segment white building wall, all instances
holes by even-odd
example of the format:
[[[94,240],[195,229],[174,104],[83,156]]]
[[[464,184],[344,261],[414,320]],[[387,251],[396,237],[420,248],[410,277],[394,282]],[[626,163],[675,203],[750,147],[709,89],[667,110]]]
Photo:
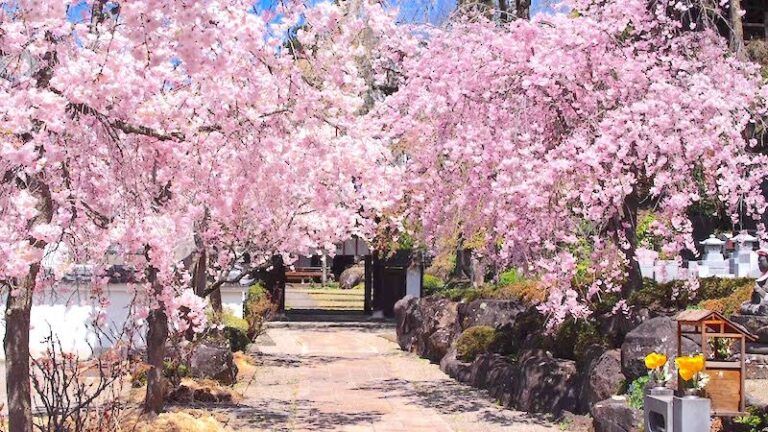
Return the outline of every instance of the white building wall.
[[[33,356],[44,352],[48,346],[44,340],[52,333],[59,340],[64,350],[86,358],[94,351],[111,346],[113,342],[102,337],[101,342],[92,324],[96,310],[87,288],[82,288],[65,293],[60,291],[54,294],[50,292],[36,295],[31,314],[30,350]],[[117,335],[129,319],[129,309],[132,299],[132,295],[126,284],[109,284],[106,289],[110,303],[106,310],[107,323],[102,333]],[[243,317],[243,303],[249,287],[233,286],[224,286],[222,290],[222,302],[224,307],[238,317]],[[138,346],[143,345],[144,332],[143,328],[135,338],[134,343]],[[5,333],[5,320],[0,318],[0,332]],[[0,360],[4,360],[4,352],[0,348]]]

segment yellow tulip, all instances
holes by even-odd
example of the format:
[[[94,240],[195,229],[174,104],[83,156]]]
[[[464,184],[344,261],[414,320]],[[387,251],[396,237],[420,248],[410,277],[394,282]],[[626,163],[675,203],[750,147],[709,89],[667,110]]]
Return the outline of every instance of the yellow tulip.
[[[653,370],[662,367],[666,364],[667,360],[667,356],[663,354],[655,353],[657,352],[652,352],[645,357],[645,364],[647,368]]]
[[[704,370],[705,364],[705,360],[703,354],[698,354],[700,355],[693,356],[691,360],[691,364],[693,368],[694,368],[696,372],[700,372]]]
[[[703,355],[700,354],[695,356],[683,356],[675,359],[675,363],[678,368],[678,372],[681,378],[686,381],[690,380],[698,373],[704,370],[705,362]]]

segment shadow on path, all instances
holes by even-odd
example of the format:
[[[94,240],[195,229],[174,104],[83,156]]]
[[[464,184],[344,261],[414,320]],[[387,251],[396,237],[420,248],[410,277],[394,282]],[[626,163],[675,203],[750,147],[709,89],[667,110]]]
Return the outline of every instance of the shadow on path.
[[[249,405],[237,405],[209,407],[211,411],[224,413],[237,419],[238,424],[270,431],[293,431],[297,429],[317,431],[337,430],[346,426],[369,425],[377,421],[384,414],[376,411],[360,412],[335,412],[321,410],[312,406],[312,401],[300,399],[288,405],[285,400],[273,399],[263,399],[255,403],[249,403]]]
[[[550,425],[552,419],[542,415],[515,412],[488,406],[490,396],[485,392],[454,381],[409,381],[395,378],[377,381],[355,388],[355,390],[378,392],[382,394],[380,398],[384,399],[392,397],[404,398],[411,404],[436,410],[442,414],[451,415],[475,413],[480,420],[502,426],[527,424],[534,425]]]

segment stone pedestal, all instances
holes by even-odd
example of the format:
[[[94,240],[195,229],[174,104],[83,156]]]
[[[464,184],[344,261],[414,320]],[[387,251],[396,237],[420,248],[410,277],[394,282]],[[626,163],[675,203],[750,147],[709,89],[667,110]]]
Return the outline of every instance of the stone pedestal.
[[[701,265],[706,268],[710,276],[717,276],[729,274],[729,264],[725,259],[722,253],[722,247],[726,243],[712,235],[706,240],[700,243],[704,249],[704,256]]]
[[[759,275],[758,262],[758,255],[753,249],[759,239],[744,232],[732,238],[736,245],[736,251],[731,259],[732,267],[732,273],[737,277],[756,277]]]
[[[711,405],[710,399],[698,397],[678,397],[674,396],[672,401],[673,409],[673,429],[663,429],[667,431],[673,430],[676,432],[695,432],[710,431],[711,427],[710,411]]]
[[[646,432],[667,431],[672,431],[673,421],[674,417],[673,410],[673,393],[671,389],[653,389],[644,397],[644,427]]]

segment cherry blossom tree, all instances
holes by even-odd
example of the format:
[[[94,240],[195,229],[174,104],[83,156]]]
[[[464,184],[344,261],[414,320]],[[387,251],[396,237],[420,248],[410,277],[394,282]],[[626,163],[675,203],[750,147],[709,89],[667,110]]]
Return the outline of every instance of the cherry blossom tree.
[[[127,260],[145,276],[135,287],[134,319],[146,320],[149,371],[146,410],[157,412],[163,408],[162,363],[167,333],[205,326],[204,303],[190,293],[190,255],[208,250],[233,251],[245,249],[266,256],[328,249],[346,236],[371,232],[371,219],[398,198],[397,168],[389,163],[389,149],[379,141],[367,138],[352,127],[369,100],[376,69],[386,62],[386,50],[371,50],[382,34],[396,31],[392,17],[378,6],[359,3],[352,9],[324,3],[310,9],[290,2],[278,10],[256,14],[249,1],[148,1],[119,3],[97,0],[84,2],[18,1],[0,4],[0,54],[3,69],[0,84],[0,170],[3,174],[0,197],[0,279],[8,299],[5,343],[11,430],[31,431],[29,376],[29,317],[34,291],[59,286],[59,277],[39,271],[44,255],[59,247],[67,250],[75,262],[94,262],[99,269],[110,246],[119,245]],[[97,277],[90,287],[101,305],[108,302],[103,288],[107,278]],[[237,256],[219,252],[220,267],[229,267]],[[194,248],[184,248],[185,240],[193,240]]]
[[[684,32],[680,21],[667,12],[682,2],[633,0],[627,1],[570,1],[574,11],[568,15],[539,16],[502,25],[480,20],[455,22],[444,28],[425,30],[423,49],[403,62],[404,85],[375,116],[380,116],[386,136],[408,159],[405,226],[416,231],[429,246],[456,234],[484,245],[483,252],[501,265],[516,266],[536,276],[550,293],[549,300],[539,306],[553,326],[568,317],[588,317],[591,305],[610,292],[625,297],[642,283],[635,256],[637,213],[640,208],[655,208],[660,217],[653,231],[666,240],[665,250],[675,255],[682,249],[694,250],[687,210],[703,198],[714,199],[736,217],[739,211],[757,219],[766,207],[759,187],[766,173],[766,157],[754,151],[756,140],[750,135],[764,113],[766,92],[755,67],[730,54],[726,41],[708,27]]]

